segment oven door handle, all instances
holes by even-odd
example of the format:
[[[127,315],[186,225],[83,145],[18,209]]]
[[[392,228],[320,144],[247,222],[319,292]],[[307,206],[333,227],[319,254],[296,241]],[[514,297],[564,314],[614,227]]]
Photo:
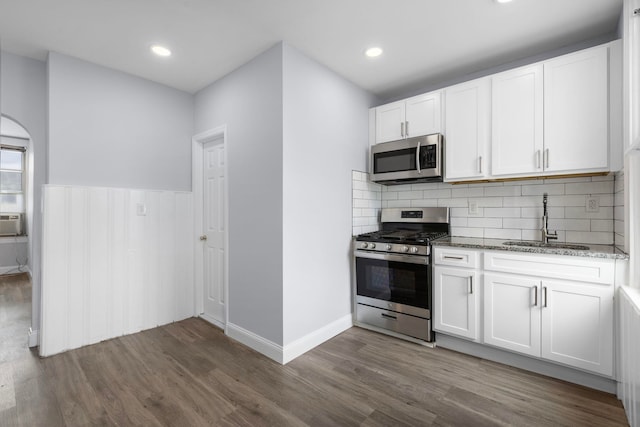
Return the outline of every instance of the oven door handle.
[[[426,265],[429,264],[428,257],[412,255],[405,255],[393,254],[379,253],[363,251],[356,250],[355,253],[356,258],[361,258],[381,260],[401,262]]]

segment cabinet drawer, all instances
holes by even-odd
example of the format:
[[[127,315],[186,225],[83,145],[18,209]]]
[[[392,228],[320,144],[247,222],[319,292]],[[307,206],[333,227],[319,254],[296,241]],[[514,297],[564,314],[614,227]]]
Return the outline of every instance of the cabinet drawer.
[[[489,271],[503,272],[540,277],[558,278],[586,282],[608,284],[613,284],[614,278],[615,264],[613,260],[564,256],[540,255],[535,254],[525,255],[500,252],[484,252],[484,270]]]
[[[479,268],[480,252],[474,250],[464,249],[459,249],[444,247],[434,247],[434,264],[439,265],[444,265],[471,268]]]
[[[385,310],[379,308],[361,304],[357,304],[356,311],[357,317],[357,321],[366,324],[378,327],[420,339],[430,341],[430,320],[393,311]]]

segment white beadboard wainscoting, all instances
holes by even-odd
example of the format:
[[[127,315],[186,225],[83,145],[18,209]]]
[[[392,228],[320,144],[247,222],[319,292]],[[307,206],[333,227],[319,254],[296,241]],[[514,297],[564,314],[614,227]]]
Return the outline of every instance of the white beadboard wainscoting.
[[[618,291],[619,339],[618,355],[619,359],[618,374],[618,396],[623,403],[630,426],[640,426],[640,291],[636,288],[620,287]]]
[[[45,185],[43,193],[42,306],[40,338],[40,356],[46,356],[191,317],[195,314],[193,265],[194,259],[193,195],[189,192],[157,191],[73,186]]]
[[[600,176],[468,184],[430,183],[384,186],[370,182],[367,173],[354,171],[352,175],[353,197],[353,236],[378,229],[379,209],[389,207],[450,207],[450,227],[451,236],[524,240],[539,240],[543,214],[542,195],[546,192],[549,196],[549,228],[558,232],[558,241],[563,242],[602,244],[614,244],[614,236],[618,242],[624,241],[624,192],[622,183],[616,187],[615,175]],[[596,199],[598,207],[596,212],[587,211],[586,205],[589,198]],[[469,209],[471,203],[478,204],[477,214],[472,214]],[[624,182],[622,173],[618,182]],[[614,206],[617,213],[614,222]]]

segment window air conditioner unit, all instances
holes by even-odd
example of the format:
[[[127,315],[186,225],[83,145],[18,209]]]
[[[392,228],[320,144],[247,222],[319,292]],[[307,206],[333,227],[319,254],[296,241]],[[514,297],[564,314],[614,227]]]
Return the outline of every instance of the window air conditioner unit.
[[[0,236],[16,236],[22,234],[22,227],[21,214],[0,214]]]

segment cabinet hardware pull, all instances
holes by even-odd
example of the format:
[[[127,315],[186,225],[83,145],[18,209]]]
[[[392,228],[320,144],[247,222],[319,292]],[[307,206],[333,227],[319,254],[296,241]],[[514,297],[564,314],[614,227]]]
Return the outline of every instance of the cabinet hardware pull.
[[[473,276],[469,276],[469,294],[473,294]]]
[[[409,122],[407,121],[405,121],[405,133],[408,138],[409,135]]]
[[[482,156],[479,156],[478,162],[479,164],[478,170],[479,168],[479,173],[482,173]]]
[[[544,296],[544,300],[543,307],[547,308],[548,307],[547,292],[547,286],[543,287]]]
[[[416,167],[418,174],[421,174],[420,159],[420,151],[421,143],[419,140],[416,147]],[[408,122],[406,122],[407,124],[406,126],[408,130]]]
[[[539,169],[540,169],[541,165],[540,164],[540,150],[536,150],[536,168]]]
[[[534,292],[534,307],[537,307],[538,305],[538,298],[537,285],[534,285],[532,288]]]
[[[549,150],[547,147],[544,152],[544,168],[547,169],[549,168]]]
[[[453,256],[444,255],[443,258],[444,259],[448,259],[461,260],[465,259],[463,257]]]
[[[401,137],[404,137],[405,135],[404,126],[404,122],[401,122]]]
[[[636,8],[638,9],[634,9],[632,15],[635,16],[639,16],[640,14],[640,8]]]
[[[207,239],[207,235],[205,234],[206,235],[202,235],[198,238],[202,241],[206,241]]]
[[[385,318],[387,318],[393,320],[397,320],[397,317],[395,316],[390,315],[385,313],[381,313],[381,316]]]

